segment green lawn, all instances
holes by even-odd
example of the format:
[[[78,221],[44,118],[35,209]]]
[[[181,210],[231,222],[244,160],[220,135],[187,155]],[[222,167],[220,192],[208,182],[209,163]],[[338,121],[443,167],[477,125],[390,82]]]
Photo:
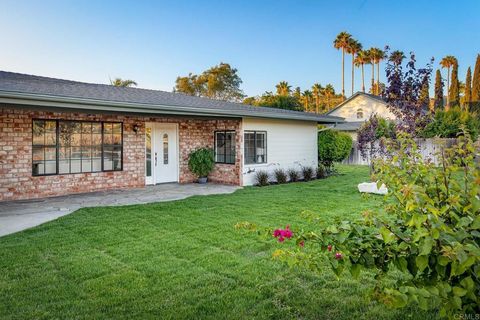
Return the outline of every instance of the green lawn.
[[[291,269],[280,263],[271,260],[271,253],[281,245],[272,240],[260,240],[255,234],[245,234],[234,229],[234,223],[245,220],[267,226],[283,226],[288,223],[294,228],[305,223],[298,215],[303,210],[311,210],[325,217],[326,224],[337,216],[346,219],[358,217],[364,209],[382,206],[379,197],[362,198],[356,190],[356,184],[368,178],[368,169],[364,167],[340,167],[340,175],[323,180],[260,188],[256,187],[246,188],[229,195],[203,196],[173,202],[144,205],[82,209],[70,215],[23,232],[0,238],[0,319],[154,318],[191,319],[197,318],[224,319],[276,318],[333,319],[422,319],[434,317],[414,309],[391,310],[367,297],[374,279],[368,274],[363,274],[359,282],[347,277],[338,281],[328,267],[319,275],[305,270]]]

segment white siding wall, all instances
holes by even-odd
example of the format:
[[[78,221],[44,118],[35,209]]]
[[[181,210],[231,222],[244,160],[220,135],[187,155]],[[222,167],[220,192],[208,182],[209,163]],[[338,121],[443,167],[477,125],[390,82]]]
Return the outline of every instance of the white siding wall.
[[[337,116],[345,118],[346,123],[347,122],[367,121],[371,114],[375,113],[382,117],[393,120],[396,118],[388,109],[388,108],[386,103],[373,98],[369,97],[365,95],[359,95],[347,103],[346,103],[340,108],[329,113],[330,116]],[[358,120],[357,115],[357,110],[361,108],[363,112],[363,118]]]
[[[277,168],[281,168],[285,169],[292,168],[300,169],[300,166],[311,166],[316,168],[318,164],[317,145],[317,122],[282,120],[276,120],[252,118],[244,118],[242,126],[243,131],[252,131],[254,130],[267,132],[267,164],[244,164],[242,169],[243,171],[243,185],[251,185],[255,183],[255,171],[264,170],[272,173]],[[244,154],[242,142],[242,155]]]

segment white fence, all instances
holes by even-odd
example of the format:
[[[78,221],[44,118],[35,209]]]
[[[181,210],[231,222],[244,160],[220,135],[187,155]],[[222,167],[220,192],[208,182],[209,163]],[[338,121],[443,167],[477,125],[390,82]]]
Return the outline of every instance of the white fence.
[[[440,151],[442,147],[451,147],[457,140],[453,138],[448,139],[432,138],[430,139],[415,139],[419,148],[419,150],[423,158],[432,160],[434,163],[438,163],[438,159],[435,155]],[[370,158],[365,159],[363,158],[359,149],[356,141],[354,141],[352,149],[350,154],[348,158],[342,162],[345,164],[364,165],[370,165]]]

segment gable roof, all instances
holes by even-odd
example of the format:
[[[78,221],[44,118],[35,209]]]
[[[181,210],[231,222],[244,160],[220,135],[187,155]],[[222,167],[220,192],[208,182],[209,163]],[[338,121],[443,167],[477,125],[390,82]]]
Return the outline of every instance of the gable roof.
[[[362,92],[358,91],[360,92],[357,92],[350,97],[344,101],[325,114],[325,115],[329,115],[335,111],[339,109],[346,104],[353,100],[359,96],[363,96],[362,95],[375,100],[382,102],[386,105],[388,105],[387,104],[384,99],[379,96],[378,96],[371,94]]]
[[[343,118],[274,108],[258,107],[243,104],[190,96],[184,94],[153,90],[136,88],[116,87],[111,85],[87,83],[4,71],[0,71],[0,103],[5,103],[76,109],[154,114],[188,115],[226,117],[253,117],[310,121],[322,123],[338,123],[343,122]]]

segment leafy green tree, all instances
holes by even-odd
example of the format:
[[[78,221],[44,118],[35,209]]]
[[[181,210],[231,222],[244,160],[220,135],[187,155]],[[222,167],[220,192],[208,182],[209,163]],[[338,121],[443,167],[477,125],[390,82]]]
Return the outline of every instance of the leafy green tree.
[[[447,111],[437,111],[432,121],[428,123],[419,135],[425,138],[431,138],[435,137],[446,138],[455,138],[465,130],[475,141],[477,139],[480,128],[480,120],[466,110],[463,110],[458,107],[454,107]]]
[[[449,91],[449,97],[450,105],[453,106],[459,106],[460,104],[460,84],[458,78],[458,63],[453,64],[453,65],[451,77],[451,85]]]
[[[137,84],[134,80],[118,78],[114,78],[116,79],[110,79],[110,84],[117,87],[128,87],[137,86]]]
[[[447,103],[445,107],[446,110],[448,110],[450,106],[450,92],[449,94],[450,88],[450,72],[451,68],[458,62],[454,56],[446,56],[440,61],[440,64],[443,68],[447,68]]]
[[[344,69],[345,61],[345,53],[349,45],[350,39],[351,41],[351,36],[349,33],[345,32],[340,32],[335,39],[333,44],[335,49],[341,50],[342,52],[342,96],[345,97],[345,83],[344,78],[345,74]]]
[[[266,92],[258,98],[251,97],[244,100],[244,103],[264,107],[268,107],[288,110],[299,111],[303,111],[302,106],[299,100],[294,96],[275,95],[271,92]]]
[[[351,66],[351,94],[352,96],[354,93],[354,81],[355,71],[354,73],[355,67],[355,55],[362,50],[362,44],[353,38],[349,40],[346,50],[347,52],[348,53],[352,55]]]
[[[444,106],[443,99],[444,98],[443,89],[444,85],[440,70],[438,69],[437,68],[435,80],[434,95],[435,95],[434,108],[435,112],[438,110],[443,110]]]
[[[477,57],[473,75],[472,88],[472,101],[471,110],[477,112],[480,116],[480,53]]]
[[[212,67],[198,75],[190,74],[185,77],[177,77],[174,91],[183,93],[189,95],[204,97],[221,100],[237,102],[241,101],[245,96],[240,88],[242,81],[238,74],[238,70],[225,63],[220,63],[219,65]]]
[[[291,86],[285,81],[281,81],[280,83],[276,85],[277,95],[287,96],[290,95],[291,90]]]
[[[243,104],[252,105],[257,105],[257,98],[252,96],[253,97],[248,97],[243,100],[242,102]]]
[[[335,162],[340,162],[349,156],[352,148],[352,139],[350,135],[346,133],[330,130],[332,129],[329,129],[318,132],[318,157],[319,163],[323,165],[330,172]]]
[[[466,78],[463,101],[464,103],[464,109],[466,110],[470,110],[470,106],[472,99],[472,94],[471,89],[472,91],[472,85],[471,80],[472,82],[471,73],[471,69],[469,66],[467,70]]]

